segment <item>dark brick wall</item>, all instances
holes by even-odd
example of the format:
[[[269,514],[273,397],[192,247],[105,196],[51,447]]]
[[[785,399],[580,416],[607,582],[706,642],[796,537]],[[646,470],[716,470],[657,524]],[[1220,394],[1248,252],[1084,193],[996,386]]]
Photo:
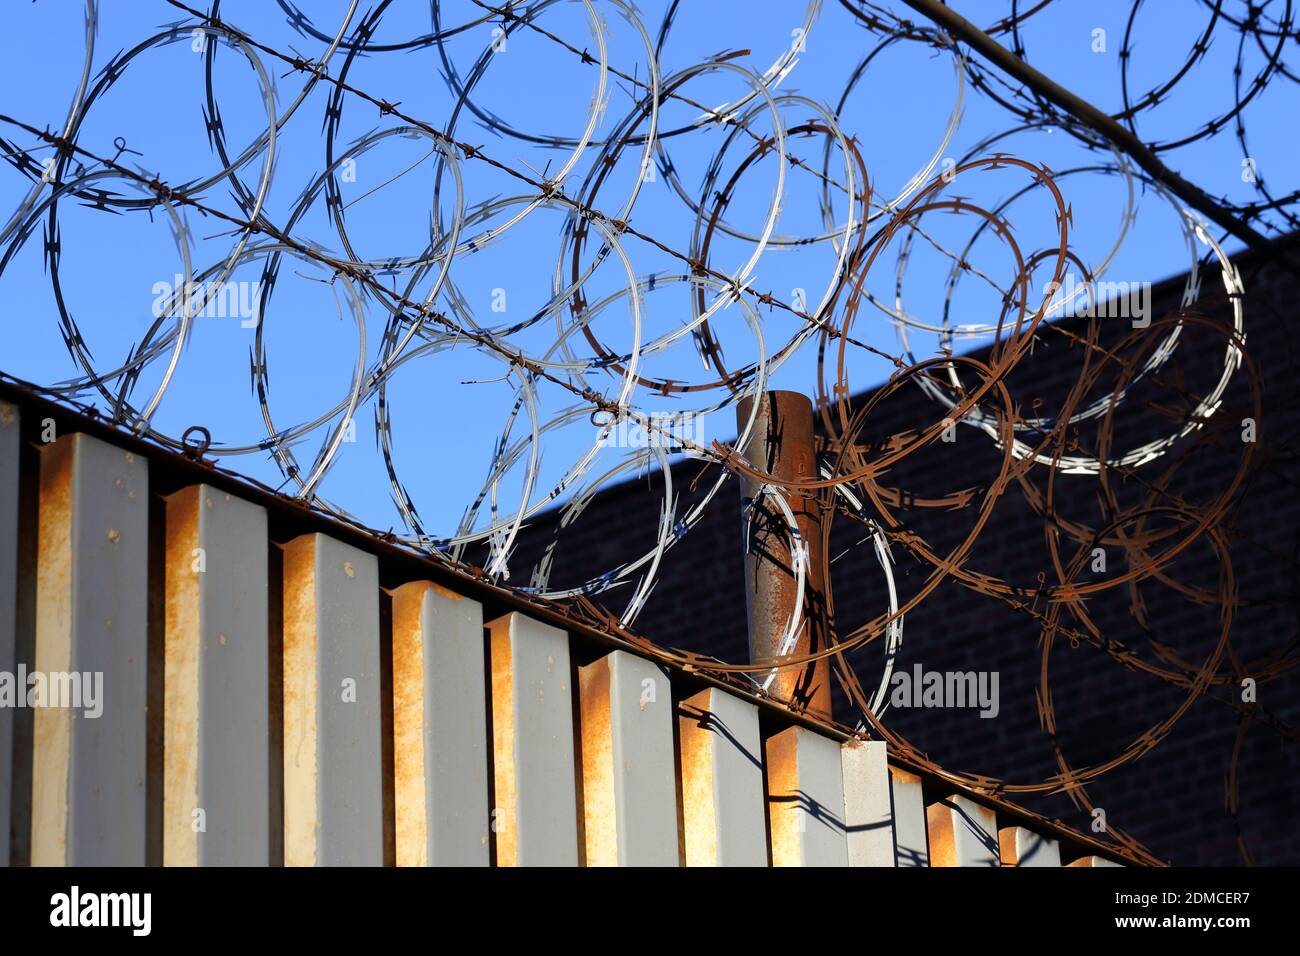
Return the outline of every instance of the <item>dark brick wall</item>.
[[[1296,319],[1297,278],[1272,251],[1237,258],[1245,286],[1247,349],[1259,368],[1263,397],[1255,466],[1231,500],[1224,525],[1239,597],[1220,674],[1256,674],[1275,663],[1282,675],[1259,685],[1259,713],[1285,725],[1279,730],[1256,718],[1247,728],[1239,760],[1240,834],[1259,864],[1300,864],[1300,748],[1289,733],[1300,724],[1300,677],[1286,669],[1297,661],[1297,551],[1300,535],[1295,438],[1298,402],[1295,357],[1288,324]],[[1018,782],[1035,782],[1057,771],[1035,704],[1043,641],[1039,623],[1004,603],[949,579],[907,617],[899,669],[998,671],[1001,709],[996,719],[980,719],[973,710],[889,709],[885,723],[943,765]],[[1231,706],[1202,697],[1154,749],[1092,783],[1089,793],[1111,822],[1176,864],[1240,864],[1237,828],[1225,809],[1225,782],[1240,722]],[[738,492],[734,481],[725,486],[694,530],[665,556],[651,601],[633,628],[656,642],[738,661],[746,658],[746,639]],[[1094,647],[1057,638],[1050,656],[1051,689],[1061,745],[1075,768],[1112,759],[1140,734],[1178,710],[1188,690],[1125,666]],[[1169,578],[1101,592],[1086,603],[1098,632],[1155,665],[1170,657],[1200,662],[1216,647],[1221,609],[1195,589],[1217,592],[1223,568],[1203,535],[1168,567]],[[965,566],[1032,591],[1041,571],[1054,580],[1046,527],[1072,520],[1094,528],[1106,521],[1094,478],[1057,475],[1051,522],[1031,504],[1024,487],[1045,491],[1046,469],[1037,466],[1002,495]],[[1202,508],[1228,488],[1242,460],[1241,419],[1252,413],[1246,374],[1240,370],[1211,424],[1126,480],[1111,478],[1122,510],[1138,508],[1162,482],[1156,502]],[[551,584],[566,587],[647,550],[654,535],[664,478],[654,473],[602,492],[560,536]],[[1226,344],[1221,334],[1189,325],[1160,375],[1147,377],[1131,390],[1114,429],[1115,448],[1124,449],[1164,433],[1218,377]],[[906,489],[920,498],[985,486],[999,467],[1000,455],[982,432],[959,425],[956,443],[928,445],[881,478],[881,487]],[[832,538],[832,582],[838,633],[846,633],[881,612],[886,602],[882,576],[861,525],[838,516]],[[1084,347],[1056,329],[1042,331],[1034,353],[1008,377],[1008,386],[1027,417],[1036,398],[1045,410],[1058,409],[1081,372]],[[911,384],[886,398],[871,414],[863,439],[873,441],[926,426],[943,415]],[[981,496],[971,504],[962,509],[909,508],[898,513],[904,525],[943,552],[968,534]],[[554,515],[526,528],[511,559],[512,581],[524,580],[554,533]],[[1209,266],[1193,311],[1224,325],[1231,316],[1216,266]],[[673,467],[674,488],[684,511],[717,476],[686,460]],[[1091,820],[1063,796],[1011,795],[1015,800],[1081,829]],[[896,573],[903,596],[915,594],[930,568],[895,544]],[[884,655],[878,642],[852,655],[863,684],[874,689]],[[1155,287],[1156,319],[1179,307],[1184,282],[1180,277]],[[1107,347],[1133,332],[1128,320],[1102,319],[1099,337]],[[1117,365],[1106,364],[1090,398],[1114,389]],[[1107,575],[1128,568],[1122,547],[1107,548]],[[1178,530],[1174,518],[1155,512],[1144,529]],[[1128,343],[1130,356],[1156,339],[1154,329]],[[1078,433],[1083,447],[1093,447],[1097,429],[1084,424]],[[1072,559],[1078,544],[1061,535],[1063,561]],[[1087,323],[1069,318],[1059,326],[1081,336]],[[855,720],[841,696],[835,716],[846,723]],[[1210,692],[1223,700],[1237,694],[1235,683]],[[622,600],[606,594],[601,603],[618,612]],[[1066,611],[1060,623],[1082,629]],[[1101,578],[1086,567],[1079,581]]]

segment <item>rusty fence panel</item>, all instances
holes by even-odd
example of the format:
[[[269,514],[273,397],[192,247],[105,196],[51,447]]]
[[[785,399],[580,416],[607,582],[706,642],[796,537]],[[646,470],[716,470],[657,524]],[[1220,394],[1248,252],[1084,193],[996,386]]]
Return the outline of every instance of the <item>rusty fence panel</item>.
[[[152,819],[160,823],[162,862],[168,865],[268,864],[283,850],[285,865],[396,865],[983,866],[1115,866],[1098,843],[1040,830],[986,798],[952,791],[892,761],[883,742],[856,740],[831,726],[623,648],[593,651],[590,635],[542,621],[545,609],[501,611],[449,587],[407,575],[381,597],[379,556],[319,531],[278,536],[273,505],[255,504],[215,482],[171,481],[156,513],[163,533],[150,536],[151,465],[137,454],[86,434],[65,434],[39,448],[39,483],[21,485],[18,407],[0,403],[0,672],[14,671],[19,516],[35,513],[35,672],[86,680],[84,707],[35,707],[33,739],[16,752],[11,707],[0,710],[0,860],[8,861],[7,832],[30,833],[35,865],[144,864]],[[147,791],[148,734],[159,733],[159,792]],[[161,714],[147,714],[147,669],[161,665]],[[19,764],[32,765],[31,794],[15,785]],[[151,625],[162,640],[151,652]]]
[[[380,865],[383,861],[383,809],[378,566],[375,557],[320,533],[297,537],[284,546],[284,841],[286,865]]]
[[[842,758],[848,864],[855,867],[892,867],[896,865],[887,748],[883,741],[849,741],[842,746]]]
[[[394,589],[392,618],[396,863],[400,866],[450,865],[485,866],[490,862],[490,827],[487,712],[482,605],[429,582],[415,581]]]
[[[144,864],[146,815],[146,686],[148,574],[148,465],[137,456],[82,433],[61,436],[41,449],[40,471],[35,673],[46,679],[46,693],[80,695],[83,706],[43,706],[34,711],[34,734],[31,862],[35,865],[139,865]]]
[[[665,674],[652,662],[619,649],[579,669],[579,682],[585,858],[586,865],[676,866],[680,862],[671,687]]]
[[[678,711],[680,750],[684,861],[687,866],[766,866],[768,862],[768,839],[764,805],[763,756],[758,710],[753,704],[718,688],[709,688],[681,702]]]
[[[194,485],[169,496],[166,502],[164,693],[163,859],[166,865],[267,865],[270,861],[269,803],[268,591],[267,522],[265,510],[206,485]]]
[[[516,612],[490,622],[491,696],[495,800],[492,817],[498,866],[573,866],[579,862],[573,721],[573,705],[568,634]]]
[[[1059,843],[1055,840],[1022,826],[1002,827],[999,833],[1001,866],[1048,867],[1061,867]]]
[[[1000,862],[999,842],[995,812],[960,795],[952,795],[927,806],[927,820],[931,867],[997,867]]]
[[[769,814],[773,866],[847,866],[848,853],[844,815],[843,776],[840,745],[835,741],[798,725],[784,730],[766,740]]]
[[[896,865],[900,867],[925,867],[930,865],[927,831],[927,822],[922,780],[918,775],[890,765],[891,793],[893,811]]]

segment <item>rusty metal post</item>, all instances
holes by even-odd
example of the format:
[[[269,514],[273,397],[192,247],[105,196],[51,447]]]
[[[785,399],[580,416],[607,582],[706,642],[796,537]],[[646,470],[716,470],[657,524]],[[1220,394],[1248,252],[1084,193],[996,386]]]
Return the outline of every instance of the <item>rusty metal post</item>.
[[[746,591],[750,658],[753,663],[769,662],[778,656],[781,639],[796,603],[797,589],[787,521],[779,509],[761,493],[761,483],[741,474],[742,516],[753,516],[744,522]],[[782,481],[815,477],[816,461],[812,402],[807,396],[791,391],[763,392],[750,436],[739,450],[751,464]],[[803,654],[826,647],[826,618],[820,556],[821,536],[820,518],[812,498],[785,493],[811,560],[806,573],[802,629],[790,654]],[[768,689],[774,696],[798,709],[829,719],[831,715],[829,663],[824,659],[810,665],[782,667]],[[750,417],[753,398],[748,396],[737,405],[738,430],[743,430]]]

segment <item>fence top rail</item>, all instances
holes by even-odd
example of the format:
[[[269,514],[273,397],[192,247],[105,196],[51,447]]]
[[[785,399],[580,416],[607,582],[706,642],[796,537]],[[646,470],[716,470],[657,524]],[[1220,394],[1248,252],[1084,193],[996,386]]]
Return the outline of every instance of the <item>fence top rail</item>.
[[[618,626],[615,620],[590,603],[561,604],[534,596],[489,578],[481,568],[431,556],[407,545],[395,536],[320,509],[199,455],[184,454],[111,422],[97,410],[0,370],[0,400],[18,406],[24,434],[40,429],[32,424],[52,420],[57,434],[83,432],[149,459],[151,484],[167,493],[193,483],[204,483],[264,507],[274,531],[290,535],[321,532],[383,558],[381,583],[425,579],[478,601],[493,615],[518,611],[562,629],[589,647],[653,656],[657,645]],[[889,764],[917,776],[937,795],[960,794],[999,813],[1003,825],[1027,827],[1062,842],[1080,855],[1092,854],[1127,865],[1164,865],[1164,861],[1131,852],[1033,812],[994,792],[959,786],[890,747]],[[800,725],[839,742],[866,738],[849,726],[800,712],[759,691],[734,673],[658,660],[683,680],[727,690],[757,706],[763,715],[786,726]]]

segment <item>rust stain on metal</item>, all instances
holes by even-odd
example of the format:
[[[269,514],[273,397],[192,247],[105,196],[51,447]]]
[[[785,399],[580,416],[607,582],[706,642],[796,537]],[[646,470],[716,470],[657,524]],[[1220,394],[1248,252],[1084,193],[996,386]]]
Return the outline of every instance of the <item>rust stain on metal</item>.
[[[618,831],[611,703],[611,679],[609,658],[605,657],[579,669],[579,699],[582,773],[582,801],[587,866],[615,866],[619,865],[618,844]]]
[[[424,717],[425,709],[423,617],[425,596],[433,587],[429,582],[417,581],[400,586],[392,592],[392,643],[394,790],[396,861],[398,866],[428,866],[427,844],[428,840]]]
[[[796,867],[802,865],[802,820],[798,765],[798,727],[791,727],[769,738],[765,743],[768,783],[768,794],[772,863],[773,867]]]
[[[998,832],[999,861],[1002,866],[1010,867],[1019,866],[1019,857],[1015,827],[1003,827]]]
[[[498,866],[517,866],[518,859],[515,702],[517,690],[514,678],[511,633],[511,614],[489,623],[491,687],[491,706],[493,733],[494,806],[492,812],[492,823],[496,844],[496,861]]]
[[[954,867],[958,866],[953,818],[954,810],[948,803],[940,801],[929,805],[926,812],[930,867]]]
[[[685,866],[718,866],[718,816],[714,786],[714,733],[708,727],[714,719],[709,710],[711,695],[717,691],[705,690],[680,703],[678,711]]]
[[[73,511],[77,435],[70,435],[41,448],[40,460],[38,541],[37,545],[35,669],[43,672],[71,670],[73,612],[71,566],[76,517]],[[33,752],[31,863],[35,866],[64,866],[67,852],[67,807],[71,752],[71,710],[64,708],[39,708],[34,711]]]
[[[199,506],[200,486],[190,486],[167,498],[165,518],[164,695],[163,865],[176,866],[198,866],[198,836],[193,827],[193,811],[199,807],[199,734],[202,574],[194,569],[194,551],[200,546],[201,510]]]
[[[896,779],[901,784],[910,784],[921,785],[923,781],[921,777],[904,769],[895,766],[891,764],[888,769],[892,779]]]
[[[309,534],[294,539],[284,547],[283,578],[284,585],[283,618],[284,849],[286,866],[315,866],[317,858],[317,831],[319,824],[317,797],[318,770],[317,735],[317,623],[317,535]]]

